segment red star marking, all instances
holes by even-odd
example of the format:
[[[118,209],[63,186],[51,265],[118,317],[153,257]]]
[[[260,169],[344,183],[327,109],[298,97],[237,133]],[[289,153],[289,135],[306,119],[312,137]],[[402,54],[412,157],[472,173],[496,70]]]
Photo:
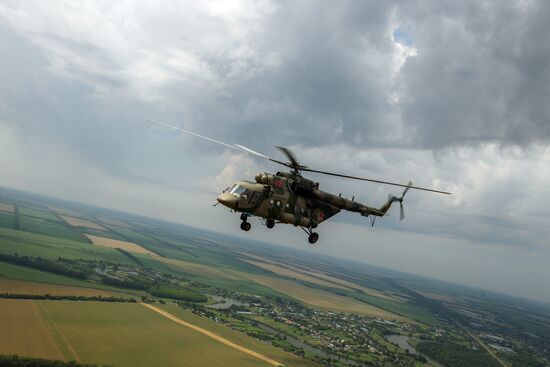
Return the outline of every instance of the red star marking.
[[[319,221],[323,221],[325,219],[324,214],[322,211],[320,213],[319,211],[318,217],[317,215]]]
[[[275,180],[274,182],[274,186],[280,188],[284,187],[283,186],[283,181],[281,180]]]

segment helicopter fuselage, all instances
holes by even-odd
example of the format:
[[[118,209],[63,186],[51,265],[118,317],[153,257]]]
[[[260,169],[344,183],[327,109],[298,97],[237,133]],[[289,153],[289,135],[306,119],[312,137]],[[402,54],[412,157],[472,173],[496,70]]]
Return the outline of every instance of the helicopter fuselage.
[[[355,201],[336,195],[319,190],[319,184],[296,174],[284,172],[279,172],[275,174],[263,173],[257,174],[254,181],[239,181],[219,195],[217,199],[219,203],[235,211],[242,213],[241,217],[243,221],[242,230],[250,230],[250,225],[245,225],[247,216],[255,216],[265,219],[268,227],[272,228],[275,223],[283,223],[301,227],[310,233],[321,223],[343,210],[359,213],[364,216],[374,215],[383,216],[391,204],[378,209],[370,207]]]

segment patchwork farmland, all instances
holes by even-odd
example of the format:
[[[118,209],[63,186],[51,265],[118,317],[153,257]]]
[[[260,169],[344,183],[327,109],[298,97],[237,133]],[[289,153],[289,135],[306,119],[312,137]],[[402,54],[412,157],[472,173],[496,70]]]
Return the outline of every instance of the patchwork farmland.
[[[476,297],[462,297],[446,290],[376,270],[366,271],[365,267],[309,255],[286,248],[228,237],[184,226],[0,188],[0,350],[0,354],[112,366],[327,366],[371,365],[388,366],[399,360],[401,366],[431,366],[431,362],[416,357],[386,340],[385,335],[411,335],[418,340],[433,337],[434,330],[444,330],[454,337],[448,325],[458,312],[469,312],[464,300],[475,303]],[[529,319],[530,333],[544,335],[548,315],[538,314]],[[515,309],[505,309],[517,319],[526,317]],[[481,311],[488,320],[493,311],[477,308],[476,318]],[[508,316],[498,313],[503,320]]]

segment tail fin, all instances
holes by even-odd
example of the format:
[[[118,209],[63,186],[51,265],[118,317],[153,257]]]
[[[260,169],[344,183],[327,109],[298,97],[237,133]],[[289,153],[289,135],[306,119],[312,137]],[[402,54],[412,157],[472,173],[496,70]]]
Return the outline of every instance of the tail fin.
[[[376,210],[378,211],[377,215],[384,216],[394,202],[399,202],[400,204],[400,220],[403,220],[405,217],[403,206],[403,199],[405,195],[411,186],[413,185],[411,181],[409,181],[408,185],[403,192],[401,196],[402,197],[396,197],[392,195],[389,195],[388,200],[383,206]]]
[[[396,197],[392,195],[389,195],[388,197],[388,201],[383,205],[379,208],[378,207],[376,215],[384,216],[387,212],[391,206],[394,202],[399,201],[399,198]]]

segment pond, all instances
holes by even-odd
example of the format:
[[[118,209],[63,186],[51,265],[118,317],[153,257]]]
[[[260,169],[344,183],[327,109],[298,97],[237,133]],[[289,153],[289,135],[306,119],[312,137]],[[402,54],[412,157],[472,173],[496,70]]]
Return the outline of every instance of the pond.
[[[408,350],[411,355],[419,355],[418,351],[410,344],[408,343],[409,337],[405,335],[389,335],[385,336],[387,340],[393,343],[396,343],[401,349]],[[444,367],[443,365],[432,359],[424,355],[423,355],[429,363],[437,367]]]
[[[262,329],[271,333],[279,335],[286,338],[289,343],[296,347],[302,348],[304,351],[309,352],[313,354],[323,358],[327,358],[336,359],[346,364],[353,366],[359,367],[364,365],[360,363],[323,350],[301,341],[293,336],[282,332],[276,329],[262,323],[258,323],[258,327]]]
[[[205,307],[207,307],[215,309],[227,309],[234,305],[241,306],[249,306],[249,304],[238,300],[233,298],[229,298],[216,295],[209,295],[207,296],[213,299],[218,302],[207,306]]]

